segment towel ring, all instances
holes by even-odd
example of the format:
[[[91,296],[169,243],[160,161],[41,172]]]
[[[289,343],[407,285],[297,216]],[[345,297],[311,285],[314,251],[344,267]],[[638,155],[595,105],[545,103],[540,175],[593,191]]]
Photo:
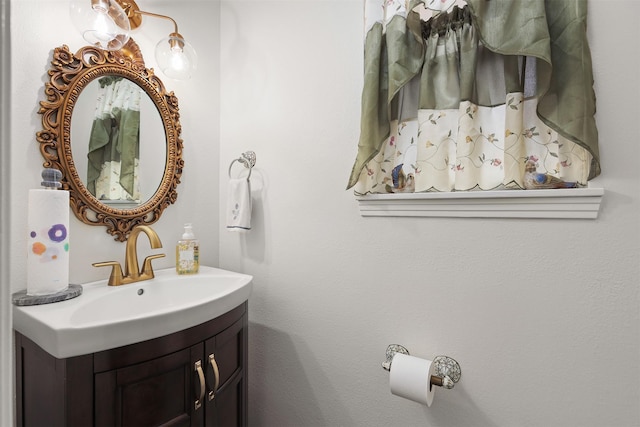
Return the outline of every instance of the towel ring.
[[[246,168],[250,169],[247,178],[248,181],[251,175],[252,169],[255,165],[256,161],[256,156],[255,152],[251,151],[247,151],[243,153],[240,158],[234,159],[229,166],[229,170],[228,174],[231,179],[231,174],[232,168],[235,162],[239,162],[243,164]]]

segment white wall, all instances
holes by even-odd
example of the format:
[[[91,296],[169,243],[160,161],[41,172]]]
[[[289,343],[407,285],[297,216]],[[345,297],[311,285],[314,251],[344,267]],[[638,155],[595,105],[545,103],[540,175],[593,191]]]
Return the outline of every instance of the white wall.
[[[221,2],[221,210],[224,206],[227,161],[248,148],[256,152],[254,229],[247,235],[220,232],[220,266],[253,274],[255,287],[250,303],[250,422],[257,426],[635,426],[640,425],[639,317],[640,203],[637,130],[640,108],[632,97],[640,95],[638,51],[640,2],[590,0],[589,30],[595,73],[603,175],[599,181],[607,190],[598,220],[377,219],[360,217],[352,192],[344,190],[357,148],[362,78],[363,1],[252,1],[230,0]],[[450,355],[462,363],[463,377],[455,389],[437,393],[430,409],[389,394],[388,375],[380,366],[389,343],[402,343],[418,356]]]
[[[141,0],[137,3],[174,16],[200,55],[201,66],[195,79],[184,84],[165,81],[180,99],[186,164],[177,204],[170,207],[155,226],[170,256],[158,264],[172,266],[172,251],[183,222],[192,220],[202,241],[203,262],[253,274],[256,282],[250,304],[250,421],[254,426],[378,426],[387,425],[456,426],[636,426],[640,424],[639,335],[640,179],[636,125],[640,111],[630,95],[639,95],[636,15],[640,13],[639,1],[590,0],[590,35],[596,78],[605,199],[598,221],[431,219],[380,219],[359,217],[352,193],[344,190],[358,139],[362,69],[362,0],[245,0],[176,2]],[[65,43],[75,50],[84,44],[66,20],[67,0],[13,0],[11,7],[12,39],[11,242],[22,245],[28,188],[38,187],[42,160],[33,134],[41,127],[37,110],[52,48]],[[438,393],[430,410],[388,394],[388,375],[380,366],[388,343],[402,343],[418,356],[451,355],[462,364],[463,378],[453,391]],[[244,235],[223,231],[228,162],[250,148],[259,158],[252,180],[255,191],[254,230]],[[101,229],[76,223],[72,223],[72,280],[78,283],[105,277],[106,272],[89,266],[96,261],[124,258],[124,248]],[[25,262],[20,249],[10,257],[10,288],[14,291],[25,287]],[[136,36],[151,67],[156,34],[168,31],[164,24],[147,21],[153,36]],[[454,262],[462,262],[465,268],[453,268]],[[426,251],[413,249],[426,242]]]

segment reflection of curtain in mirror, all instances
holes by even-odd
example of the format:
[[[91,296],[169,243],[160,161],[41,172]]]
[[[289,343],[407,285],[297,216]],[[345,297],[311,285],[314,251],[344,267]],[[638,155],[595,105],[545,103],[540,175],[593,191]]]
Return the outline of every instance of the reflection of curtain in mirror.
[[[467,0],[366,0],[365,70],[360,141],[348,188],[354,187],[357,194],[376,193],[508,189],[522,189],[526,161],[535,161],[538,171],[583,184],[600,173],[591,59],[586,37],[586,0],[557,1]]]
[[[97,104],[89,142],[87,184],[88,190],[100,200],[131,200],[140,201],[140,191],[138,178],[139,158],[140,108],[141,88],[131,81],[119,76],[107,76],[99,79],[100,87],[98,91]]]

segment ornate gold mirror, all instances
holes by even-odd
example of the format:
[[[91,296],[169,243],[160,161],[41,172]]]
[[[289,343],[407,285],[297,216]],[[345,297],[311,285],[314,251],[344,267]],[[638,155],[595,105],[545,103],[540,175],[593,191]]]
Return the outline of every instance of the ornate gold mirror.
[[[70,207],[78,219],[87,224],[105,226],[116,241],[125,241],[134,226],[151,224],[157,221],[165,209],[177,200],[177,189],[183,169],[181,130],[179,119],[178,101],[173,92],[167,93],[163,83],[151,70],[146,68],[137,44],[131,38],[123,50],[110,52],[91,46],[83,47],[74,55],[65,44],[55,49],[44,91],[46,99],[40,103],[43,130],[36,134],[44,160],[43,167],[59,169],[62,173],[62,188],[70,192]]]

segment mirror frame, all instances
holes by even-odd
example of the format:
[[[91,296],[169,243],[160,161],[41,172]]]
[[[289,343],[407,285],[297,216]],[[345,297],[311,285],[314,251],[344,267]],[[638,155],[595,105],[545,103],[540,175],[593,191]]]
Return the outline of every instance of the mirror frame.
[[[40,102],[38,114],[42,115],[42,130],[36,133],[36,138],[40,145],[40,151],[45,160],[43,167],[59,169],[62,173],[62,189],[69,191],[71,209],[79,220],[88,225],[107,226],[107,232],[115,237],[116,241],[125,241],[135,225],[147,225],[155,223],[167,207],[175,202],[178,196],[177,187],[180,182],[183,167],[181,130],[178,100],[173,92],[167,93],[163,83],[154,73],[153,69],[146,69],[139,47],[131,38],[121,51],[105,51],[93,46],[84,46],[73,55],[66,44],[54,49],[51,67],[48,71],[49,81],[45,83],[44,92],[46,99]],[[157,108],[164,126],[166,143],[166,161],[162,180],[153,196],[136,208],[128,209],[118,209],[104,204],[87,190],[75,166],[71,146],[71,122],[74,106],[83,89],[92,81],[104,75],[116,75],[124,77],[136,83],[145,91]]]

